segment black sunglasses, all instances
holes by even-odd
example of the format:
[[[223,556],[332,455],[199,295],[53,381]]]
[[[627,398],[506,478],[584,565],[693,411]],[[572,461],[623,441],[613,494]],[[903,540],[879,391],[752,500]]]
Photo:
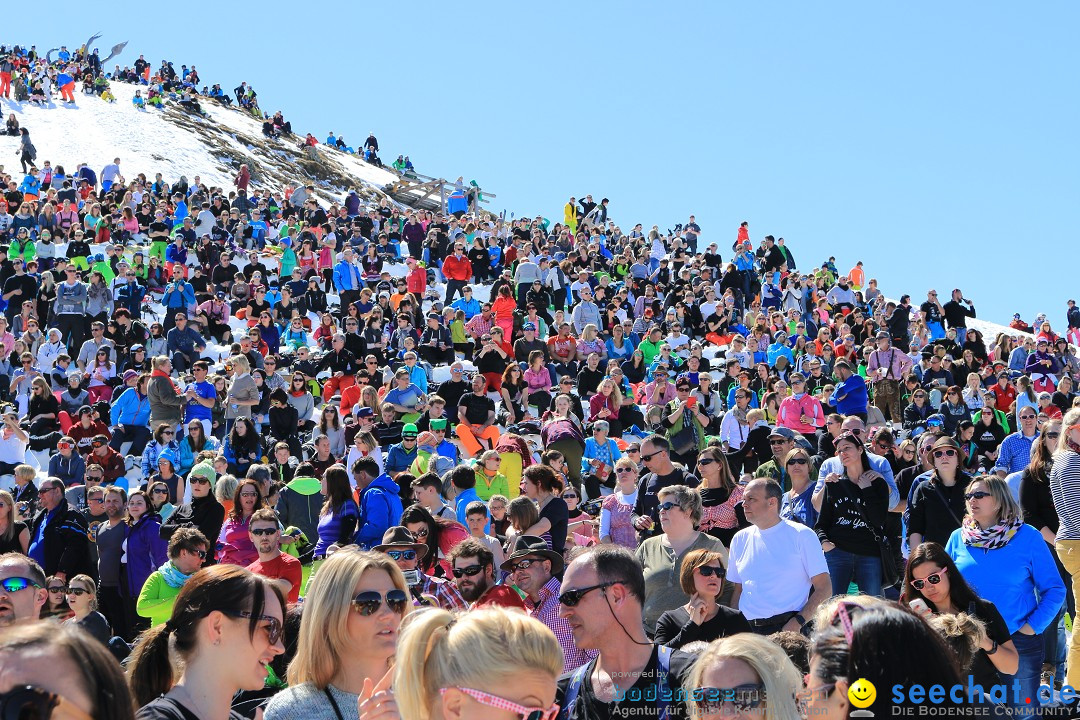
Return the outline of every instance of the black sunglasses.
[[[477,575],[483,571],[483,565],[478,564],[474,564],[463,568],[454,567],[452,571],[455,578],[460,578],[464,576],[472,577]]]
[[[55,716],[89,720],[90,716],[64,697],[32,685],[25,685],[15,687],[0,695],[0,717],[4,720],[49,720]]]
[[[710,577],[715,576],[722,579],[726,576],[725,568],[706,565],[697,567],[698,572],[704,577]]]
[[[558,597],[559,604],[569,607],[576,607],[587,593],[597,589],[604,589],[618,583],[614,582],[603,583],[583,588],[563,591]]]
[[[669,511],[674,508],[680,507],[678,503],[667,501],[658,505],[657,510],[660,511]]]
[[[966,500],[979,499],[983,499],[991,496],[991,493],[984,491],[974,491],[976,492],[966,493],[964,496]]]
[[[788,461],[787,464],[788,465],[796,464],[803,465],[809,464],[807,458],[803,457],[795,457]]]
[[[644,462],[649,462],[654,457],[663,451],[657,451],[649,454],[642,454],[640,459]]]
[[[698,463],[699,466],[705,466],[710,465],[717,462],[714,458],[703,457],[705,458],[699,458]]]
[[[356,595],[352,602],[353,607],[361,616],[368,617],[378,612],[384,601],[384,596],[377,591],[365,591]],[[386,593],[385,602],[391,611],[403,615],[408,601],[408,597],[404,591],[395,589]]]
[[[278,528],[266,527],[267,528],[252,529],[250,530],[251,534],[258,536],[272,536],[278,532]]]

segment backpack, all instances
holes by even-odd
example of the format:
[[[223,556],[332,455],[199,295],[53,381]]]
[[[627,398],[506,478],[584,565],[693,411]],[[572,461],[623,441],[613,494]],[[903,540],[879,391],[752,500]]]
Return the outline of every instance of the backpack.
[[[668,677],[670,673],[670,662],[673,650],[670,646],[657,646],[657,700],[666,704],[659,716],[660,720],[667,720],[670,716],[670,702],[674,695],[668,683]],[[557,720],[568,720],[572,714],[583,684],[588,674],[592,663],[585,663],[574,671],[567,686],[562,705]]]

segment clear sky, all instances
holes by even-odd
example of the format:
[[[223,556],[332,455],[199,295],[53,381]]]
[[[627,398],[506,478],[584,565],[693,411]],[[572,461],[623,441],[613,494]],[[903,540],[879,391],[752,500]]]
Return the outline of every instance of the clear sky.
[[[828,3],[475,2],[464,3],[183,3],[178,5],[117,2],[104,16],[23,2],[6,9],[3,41],[75,46],[100,29],[103,56],[116,41],[131,40],[120,61],[131,64],[141,51],[155,66],[164,58],[197,66],[203,81],[232,89],[243,80],[253,84],[266,111],[283,110],[295,129],[324,139],[331,129],[358,145],[375,130],[387,163],[403,152],[426,174],[474,179],[497,195],[492,209],[559,219],[568,196],[610,197],[611,216],[626,230],[637,222],[667,228],[695,213],[706,242],[716,240],[727,259],[740,221],[748,220],[755,245],[765,233],[785,237],[800,269],[816,266],[832,253],[843,271],[860,259],[890,297],[907,291],[919,303],[932,285],[946,298],[951,287],[961,287],[984,319],[1007,323],[1013,313],[1047,312],[1057,330],[1064,326],[1065,301],[1076,293],[1077,155],[1076,35],[1080,6],[1071,2]]]

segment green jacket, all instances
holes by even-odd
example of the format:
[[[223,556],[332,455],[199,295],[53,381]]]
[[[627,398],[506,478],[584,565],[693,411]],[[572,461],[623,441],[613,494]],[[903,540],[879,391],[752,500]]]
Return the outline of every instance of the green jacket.
[[[136,606],[136,611],[140,616],[149,618],[152,627],[166,623],[171,616],[176,597],[179,595],[181,588],[174,588],[167,584],[160,571],[155,571],[149,576],[140,593]]]

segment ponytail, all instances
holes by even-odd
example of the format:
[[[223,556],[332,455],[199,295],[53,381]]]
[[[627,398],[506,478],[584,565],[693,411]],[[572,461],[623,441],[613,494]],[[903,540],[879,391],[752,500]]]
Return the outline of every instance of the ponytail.
[[[437,688],[428,691],[427,665],[429,657],[441,657],[444,653],[441,648],[446,642],[455,617],[446,610],[433,608],[419,613],[409,623],[401,638],[395,659],[393,688],[402,716],[417,720],[429,720],[430,716],[428,699],[430,692],[437,692]]]
[[[142,633],[138,639],[128,664],[129,683],[137,706],[142,707],[170,690],[174,683],[173,666],[169,656],[169,639],[170,633],[166,625],[159,625]]]

